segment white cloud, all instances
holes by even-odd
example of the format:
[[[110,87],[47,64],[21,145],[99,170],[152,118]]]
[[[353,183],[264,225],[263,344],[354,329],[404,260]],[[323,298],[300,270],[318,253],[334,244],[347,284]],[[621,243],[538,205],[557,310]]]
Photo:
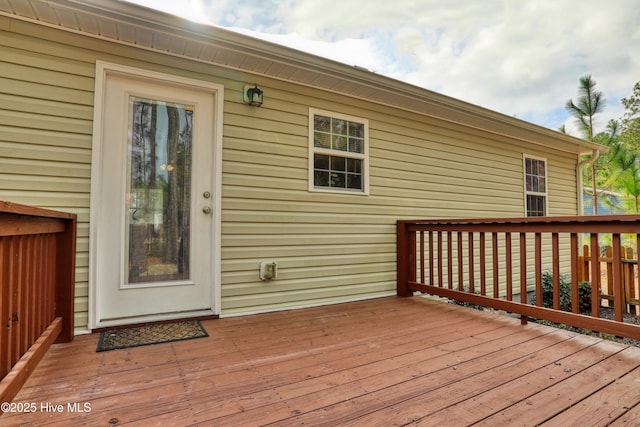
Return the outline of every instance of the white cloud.
[[[135,3],[148,8],[160,10],[197,22],[207,24],[215,23],[215,20],[212,20],[204,14],[201,8],[202,4],[200,0],[125,0],[131,3]]]
[[[378,65],[378,61],[374,59],[381,53],[372,44],[365,40],[361,39],[343,39],[332,43],[316,40],[309,40],[295,33],[285,35],[258,33],[241,28],[231,28],[235,31],[246,34],[252,37],[258,37],[264,40],[283,45],[299,50],[306,51],[314,54],[320,56],[351,65],[357,65],[369,69]]]
[[[622,116],[620,98],[630,95],[634,84],[640,79],[640,3],[635,0],[576,0],[550,1],[528,0],[486,0],[482,1],[454,0],[416,0],[411,2],[358,0],[203,0],[181,1],[137,0],[158,8],[171,7],[173,13],[204,17],[214,24],[239,29],[252,35],[353,65],[358,65],[379,73],[555,129],[569,118],[563,107],[568,98],[576,98],[579,77],[590,73],[609,101],[599,123],[603,129],[609,119]]]

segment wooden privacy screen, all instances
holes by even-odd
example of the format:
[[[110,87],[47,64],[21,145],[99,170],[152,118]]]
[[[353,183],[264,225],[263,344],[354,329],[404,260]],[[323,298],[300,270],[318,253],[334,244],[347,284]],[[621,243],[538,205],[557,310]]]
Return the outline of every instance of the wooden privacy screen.
[[[37,208],[0,201],[0,396],[0,402],[11,400],[53,342],[70,342],[73,338],[73,320],[74,310],[76,215]]]

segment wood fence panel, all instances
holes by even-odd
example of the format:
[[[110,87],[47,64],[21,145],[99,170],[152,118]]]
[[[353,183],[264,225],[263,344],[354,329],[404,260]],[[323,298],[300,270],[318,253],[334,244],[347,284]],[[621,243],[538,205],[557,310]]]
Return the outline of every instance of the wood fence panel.
[[[638,298],[639,293],[638,268],[638,263],[635,255],[637,252],[631,247],[621,247],[620,263],[621,267],[622,297],[622,305],[624,305],[626,312],[631,313],[638,314],[640,304]],[[597,287],[600,291],[599,298],[611,306],[615,303],[614,290],[614,254],[613,246],[605,246],[607,247],[598,248],[596,252],[605,255],[597,257],[600,271],[604,273],[604,279],[600,276],[600,282]],[[592,257],[589,246],[585,245],[581,256],[579,256],[578,267],[578,280],[583,281],[592,282],[589,273],[591,269]],[[640,234],[636,240],[636,245],[640,238]]]

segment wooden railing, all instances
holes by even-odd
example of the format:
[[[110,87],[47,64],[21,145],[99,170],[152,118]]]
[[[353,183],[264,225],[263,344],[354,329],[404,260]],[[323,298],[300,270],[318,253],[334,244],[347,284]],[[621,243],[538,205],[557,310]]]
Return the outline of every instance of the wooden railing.
[[[633,234],[636,253],[640,243],[640,223],[640,216],[624,216],[591,217],[547,217],[531,218],[397,221],[397,294],[408,297],[420,292],[518,314],[524,323],[530,317],[625,337],[640,338],[640,326],[625,321],[624,295],[621,244],[623,234]],[[613,248],[611,256],[611,308],[601,308],[601,290],[602,283],[598,251],[592,251],[590,266],[590,312],[585,313],[582,309],[578,271],[579,265],[579,248],[585,243],[598,248],[599,236],[610,236]],[[543,273],[548,271],[552,280],[552,301],[545,305],[543,291]],[[561,309],[562,283],[566,280],[570,289],[569,308]],[[604,318],[604,310],[613,310],[611,318]]]
[[[73,338],[74,310],[76,215],[0,201],[0,402],[10,401],[19,389],[53,342],[70,342]]]

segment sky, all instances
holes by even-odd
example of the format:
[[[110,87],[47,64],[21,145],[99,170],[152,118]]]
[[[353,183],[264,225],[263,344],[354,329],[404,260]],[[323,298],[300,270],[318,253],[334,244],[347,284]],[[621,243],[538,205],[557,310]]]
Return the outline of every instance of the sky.
[[[580,136],[574,120],[563,107],[569,99],[577,100],[579,79],[589,73],[606,99],[604,111],[597,117],[596,132],[603,131],[609,119],[619,119],[625,113],[620,98],[631,96],[634,84],[640,80],[640,0],[280,0],[127,0],[196,21],[222,27],[368,70],[552,129],[565,125],[569,134]]]

